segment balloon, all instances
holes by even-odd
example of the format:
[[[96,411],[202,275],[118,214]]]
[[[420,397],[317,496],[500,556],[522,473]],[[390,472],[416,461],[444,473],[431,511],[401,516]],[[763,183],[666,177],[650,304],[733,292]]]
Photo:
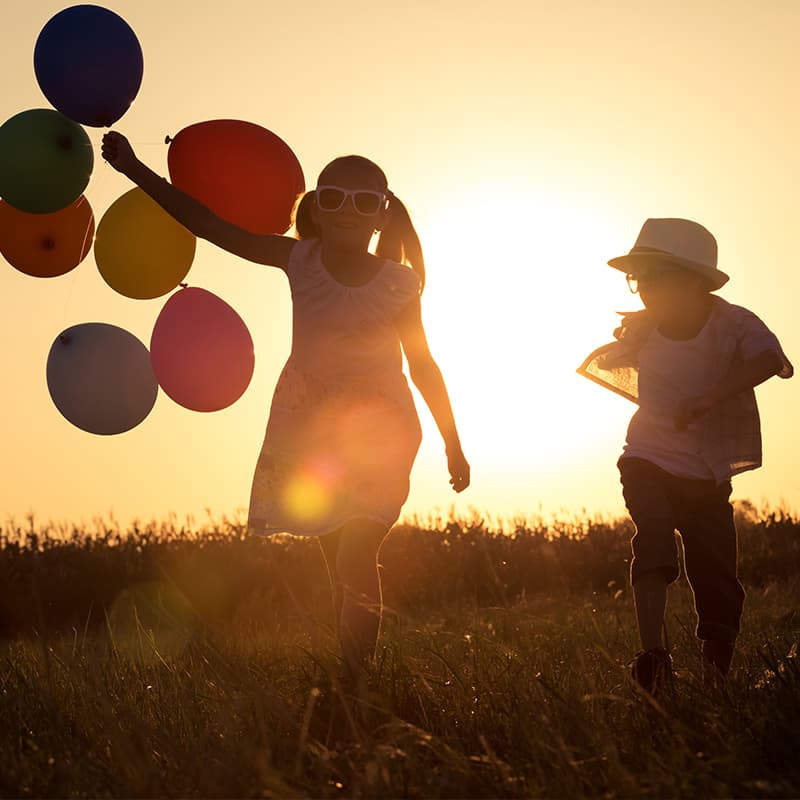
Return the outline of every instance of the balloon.
[[[305,190],[302,169],[295,155],[285,142],[269,130],[252,123],[235,120],[214,120],[194,124],[180,131],[171,141],[168,153],[168,168],[172,182],[226,220],[257,234],[285,233],[291,225],[291,216],[296,197]]]
[[[17,210],[6,202],[0,200],[0,252],[13,267],[30,276],[47,278],[63,275],[78,265],[91,249],[95,228],[94,217],[90,204],[83,195],[66,208],[47,214],[31,214]]]
[[[76,5],[63,10],[50,19],[39,34],[34,51],[34,70],[41,90],[56,109],[77,122],[96,127],[110,126],[125,113],[138,93],[143,78],[143,55],[138,39],[128,24],[113,11],[93,5]]]
[[[175,402],[189,409],[199,411],[216,411],[231,405],[243,394],[249,384],[254,368],[253,341],[244,322],[234,309],[217,296],[203,289],[191,287],[180,290],[167,301],[155,322],[150,345],[151,359],[154,371],[160,385]]]
[[[137,299],[147,299],[161,296],[174,289],[187,274],[194,258],[196,241],[195,236],[168,214],[140,188],[134,188],[121,196],[108,208],[99,223],[94,248],[94,254],[98,269],[109,286],[126,297]]]
[[[94,161],[91,143],[83,128],[59,112],[49,109],[33,109],[16,114],[0,126],[0,196],[16,209],[30,213],[50,213],[64,208],[77,200],[88,184]]]
[[[144,420],[153,408],[158,392],[158,385],[153,372],[147,348],[138,338],[124,329],[109,324],[93,322],[80,324],[64,330],[52,343],[47,362],[47,383],[51,398],[62,415],[75,426],[87,432],[103,435],[117,434],[131,429]]]

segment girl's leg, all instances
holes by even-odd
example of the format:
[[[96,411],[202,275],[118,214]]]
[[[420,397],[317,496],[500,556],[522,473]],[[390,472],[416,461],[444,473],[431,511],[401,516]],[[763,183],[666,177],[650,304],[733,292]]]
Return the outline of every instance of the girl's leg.
[[[350,677],[356,678],[373,658],[380,626],[382,607],[381,585],[377,559],[379,549],[388,531],[385,525],[369,519],[358,519],[346,523],[342,528],[336,555],[336,569],[342,590],[339,623],[339,636],[345,670]]]
[[[340,637],[340,621],[343,593],[342,584],[338,574],[336,565],[339,546],[341,539],[342,530],[340,529],[319,538],[319,541],[330,582],[333,610],[334,630],[338,641]]]

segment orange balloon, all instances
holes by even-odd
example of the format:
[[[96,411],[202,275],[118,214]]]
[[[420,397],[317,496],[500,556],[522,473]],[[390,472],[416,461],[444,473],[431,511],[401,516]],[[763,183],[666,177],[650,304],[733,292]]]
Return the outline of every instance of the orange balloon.
[[[212,120],[191,125],[179,132],[171,141],[168,153],[168,168],[172,182],[185,192],[201,202],[222,218],[256,234],[283,234],[291,225],[291,214],[298,195],[302,194],[305,185],[302,169],[294,153],[280,137],[259,125],[239,120]]]
[[[25,274],[35,277],[53,277],[65,274],[77,266],[87,254],[92,246],[95,228],[94,216],[90,204],[83,195],[65,208],[52,213],[37,214],[20,211],[4,201],[0,201],[0,252],[11,265]]]

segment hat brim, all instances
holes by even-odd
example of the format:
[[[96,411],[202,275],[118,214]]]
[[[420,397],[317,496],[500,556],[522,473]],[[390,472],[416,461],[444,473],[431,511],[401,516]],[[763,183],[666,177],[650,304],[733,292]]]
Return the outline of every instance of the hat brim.
[[[703,276],[708,282],[712,291],[719,289],[729,280],[729,276],[725,273],[718,269],[669,254],[655,253],[631,253],[608,260],[608,265],[623,272],[635,275],[637,271],[663,263],[671,264],[689,269]]]

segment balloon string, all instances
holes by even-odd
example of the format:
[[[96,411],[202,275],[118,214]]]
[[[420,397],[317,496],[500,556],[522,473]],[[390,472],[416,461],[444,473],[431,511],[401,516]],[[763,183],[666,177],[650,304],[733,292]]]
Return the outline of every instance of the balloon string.
[[[80,250],[78,255],[85,253],[84,257],[80,261],[70,272],[70,276],[67,288],[64,297],[61,315],[62,321],[61,326],[62,334],[66,327],[65,323],[68,319],[73,299],[81,268],[86,269],[86,262],[89,258],[93,249],[93,237],[92,228],[96,230],[97,222],[96,212],[92,208],[92,218],[87,223],[81,240]],[[81,197],[82,202],[89,203],[88,199],[85,194]]]
[[[78,280],[78,273],[81,265],[80,264],[69,273],[69,280],[62,305],[61,320],[59,337],[64,343],[63,334],[66,329],[69,316],[68,313],[72,305],[72,300],[75,292],[75,288]],[[88,233],[88,227],[84,237],[84,241]]]
[[[82,240],[81,245],[80,253],[84,254],[84,259],[89,256],[89,252],[93,247],[93,241],[89,241],[90,237],[93,237],[95,228],[96,230],[97,221],[94,217],[94,210],[92,210],[92,216],[87,223]],[[82,201],[90,205],[84,194]]]

